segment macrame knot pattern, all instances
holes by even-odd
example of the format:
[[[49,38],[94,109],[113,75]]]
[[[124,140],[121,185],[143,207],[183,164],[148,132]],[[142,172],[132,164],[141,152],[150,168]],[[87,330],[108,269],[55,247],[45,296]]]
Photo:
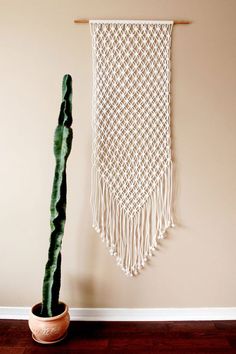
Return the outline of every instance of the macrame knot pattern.
[[[96,21],[90,21],[93,49],[93,147],[92,188],[91,197],[93,212],[93,223],[95,228],[101,235],[112,255],[116,256],[117,262],[127,275],[137,275],[157,246],[157,239],[162,239],[167,228],[172,225],[171,208],[172,185],[171,180],[172,171],[170,131],[170,54],[172,21]]]

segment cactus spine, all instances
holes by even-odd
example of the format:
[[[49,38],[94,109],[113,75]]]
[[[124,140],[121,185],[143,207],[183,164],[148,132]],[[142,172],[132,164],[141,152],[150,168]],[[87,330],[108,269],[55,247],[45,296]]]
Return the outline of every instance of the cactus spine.
[[[43,294],[41,316],[48,317],[56,315],[58,311],[59,301],[59,296],[61,281],[61,248],[66,216],[66,197],[67,193],[66,168],[67,159],[70,153],[71,149],[73,135],[71,127],[72,121],[72,79],[70,75],[66,75],[63,77],[62,90],[62,101],[58,121],[58,125],[55,131],[54,140],[54,153],[56,162],[54,178],[51,199],[51,203],[50,210],[51,214],[50,223],[51,229],[50,242],[48,254],[48,259],[45,270],[43,285]]]

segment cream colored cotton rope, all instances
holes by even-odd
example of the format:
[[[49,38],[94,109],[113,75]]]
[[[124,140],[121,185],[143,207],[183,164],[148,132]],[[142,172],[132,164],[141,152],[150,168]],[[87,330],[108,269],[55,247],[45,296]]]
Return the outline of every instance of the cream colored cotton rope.
[[[93,145],[92,186],[91,197],[93,217],[93,225],[109,249],[110,253],[116,257],[118,264],[127,275],[136,275],[152,255],[157,246],[158,239],[162,239],[167,229],[173,225],[171,213],[172,185],[172,171],[170,133],[170,56],[172,21],[128,21],[92,20],[90,24],[92,36],[93,60]]]

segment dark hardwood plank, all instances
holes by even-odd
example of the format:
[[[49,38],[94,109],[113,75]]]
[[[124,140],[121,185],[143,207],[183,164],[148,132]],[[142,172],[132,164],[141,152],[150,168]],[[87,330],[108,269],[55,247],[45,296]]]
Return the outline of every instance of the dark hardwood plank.
[[[50,347],[52,346],[47,347],[41,346],[37,348],[26,348],[23,353],[24,354],[44,354],[48,353],[53,354],[57,354],[61,352],[61,353],[66,354],[72,354],[72,352],[71,351],[66,349],[67,350],[60,351],[63,349],[55,348]],[[73,354],[75,354],[74,352]]]
[[[24,350],[25,350],[24,348],[20,348],[14,347],[16,348],[8,347],[0,347],[0,354],[24,354]]]
[[[109,342],[109,348],[119,350],[125,352],[129,349],[129,350],[133,350],[133,352],[134,352],[138,351],[141,347],[144,350],[151,351],[153,347],[153,342],[152,338],[142,338],[138,337],[134,338],[130,338],[129,333],[127,333],[125,338],[121,338],[111,339]]]
[[[100,354],[160,354],[236,354],[236,321],[225,321],[161,322],[71,322],[68,337],[62,342],[54,345],[44,346],[34,342],[31,337],[27,321],[0,320],[0,354],[87,354],[91,353]]]
[[[209,337],[207,338],[178,338],[170,339],[172,338],[166,339],[154,339],[153,341],[153,345],[154,349],[167,349],[184,350],[182,349],[189,350],[194,349],[211,350],[215,348],[216,349],[222,349],[220,350],[230,349],[230,345],[226,338]]]
[[[236,333],[236,321],[229,320],[227,321],[215,321],[213,322],[216,328],[216,329],[221,331],[226,332],[228,333],[229,331],[232,332]]]
[[[236,354],[234,353],[236,352],[231,349],[227,349],[222,351],[222,349],[196,349],[192,348],[190,349],[153,349],[153,353],[158,354],[216,354]]]
[[[235,353],[236,351],[236,336],[234,335],[235,336],[229,335],[226,336],[228,341],[229,341],[230,346],[233,348],[235,348]]]

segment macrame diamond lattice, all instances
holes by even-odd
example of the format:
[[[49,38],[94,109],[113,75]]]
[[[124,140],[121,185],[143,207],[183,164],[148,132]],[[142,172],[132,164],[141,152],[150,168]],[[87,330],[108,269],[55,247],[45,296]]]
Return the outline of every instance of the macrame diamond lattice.
[[[91,21],[91,28],[93,44],[93,70],[94,74],[93,85],[93,163],[92,196],[94,226],[101,234],[112,254],[116,255],[118,262],[126,273],[131,275],[137,273],[155,248],[157,238],[162,238],[164,233],[172,222],[171,215],[171,157],[170,134],[170,51],[172,22],[144,21]]]

